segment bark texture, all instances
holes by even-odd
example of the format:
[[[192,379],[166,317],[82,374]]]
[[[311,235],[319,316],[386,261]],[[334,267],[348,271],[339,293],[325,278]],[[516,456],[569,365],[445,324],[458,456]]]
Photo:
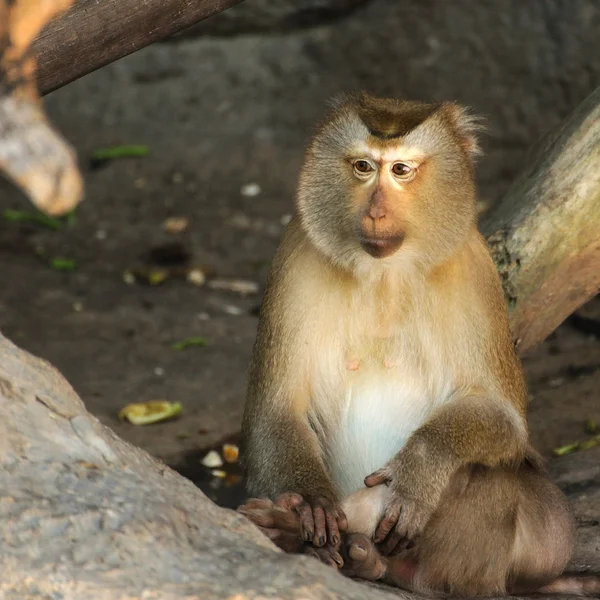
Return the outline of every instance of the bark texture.
[[[483,222],[482,226],[503,282],[513,333],[518,350],[522,354],[544,339],[575,310],[600,291],[600,87],[583,102],[566,122],[535,147],[528,164],[504,197]]]
[[[37,79],[42,94],[48,93],[80,77],[146,46],[195,24],[242,1],[239,0],[133,0],[76,0],[70,10],[47,27],[35,42],[33,49],[39,64]]]

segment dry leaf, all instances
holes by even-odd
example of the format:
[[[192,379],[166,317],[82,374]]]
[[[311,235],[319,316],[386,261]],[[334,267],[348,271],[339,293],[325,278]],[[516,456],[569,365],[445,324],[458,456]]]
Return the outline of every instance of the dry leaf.
[[[223,461],[219,453],[214,450],[210,450],[205,456],[202,460],[201,464],[206,467],[211,468],[221,467],[223,465]]]
[[[167,420],[180,415],[182,411],[182,405],[178,402],[172,402],[161,400],[154,400],[145,402],[127,404],[118,414],[119,419],[125,419],[136,425],[145,425]]]
[[[228,463],[234,463],[238,460],[239,454],[239,449],[237,445],[231,444],[224,444],[222,450],[224,459]]]
[[[181,233],[187,229],[189,225],[189,219],[186,217],[172,217],[165,220],[163,224],[163,229],[167,232],[173,234],[177,234]]]

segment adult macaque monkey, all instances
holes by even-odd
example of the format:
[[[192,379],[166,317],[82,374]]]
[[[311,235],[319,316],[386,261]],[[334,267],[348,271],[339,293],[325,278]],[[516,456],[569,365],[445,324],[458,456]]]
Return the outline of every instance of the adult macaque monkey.
[[[588,593],[598,580],[558,579],[572,552],[574,527],[565,498],[542,472],[539,458],[529,446],[526,418],[527,393],[521,366],[513,348],[500,280],[475,221],[474,157],[478,151],[475,120],[460,106],[379,99],[364,95],[340,100],[311,141],[301,173],[297,197],[297,215],[290,224],[274,260],[263,304],[251,367],[243,430],[249,494],[258,497],[239,509],[287,551],[308,551],[356,576],[386,581],[414,591],[474,595],[495,595],[536,590],[550,583],[563,592]]]

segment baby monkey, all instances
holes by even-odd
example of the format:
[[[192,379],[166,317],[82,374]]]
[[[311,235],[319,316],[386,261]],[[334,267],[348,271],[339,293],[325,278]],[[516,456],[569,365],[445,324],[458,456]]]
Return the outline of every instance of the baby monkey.
[[[301,172],[297,195],[297,209],[274,259],[263,303],[251,365],[243,429],[249,495],[257,497],[239,509],[285,551],[310,553],[354,576],[387,582],[417,592],[462,595],[497,595],[552,590],[582,594],[600,591],[597,579],[559,578],[572,553],[575,528],[565,497],[545,476],[540,459],[529,444],[526,417],[527,392],[521,366],[513,348],[501,284],[485,242],[477,229],[474,159],[478,152],[476,120],[454,103],[432,104],[361,96],[339,99],[310,142]]]

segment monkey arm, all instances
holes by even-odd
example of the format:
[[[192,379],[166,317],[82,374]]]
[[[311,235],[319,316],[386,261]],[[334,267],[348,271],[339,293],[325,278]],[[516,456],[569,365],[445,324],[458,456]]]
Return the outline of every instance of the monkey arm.
[[[243,433],[245,449],[245,464],[247,469],[248,489],[252,495],[274,499],[282,493],[291,492],[314,498],[323,496],[333,501],[337,500],[335,492],[325,468],[317,438],[306,420],[297,415],[284,415],[281,411],[265,408],[261,415],[245,415]]]
[[[292,221],[275,258],[262,306],[257,338],[250,367],[248,393],[242,428],[248,491],[254,495],[265,496],[287,503],[292,502],[301,519],[303,538],[317,546],[323,546],[327,539],[334,545],[339,544],[339,530],[346,526],[345,516],[338,506],[338,498],[324,463],[320,442],[309,421],[308,411],[310,392],[308,360],[306,350],[306,323],[311,320],[310,307],[298,300],[303,294],[297,273],[305,270],[301,258],[307,254],[298,251],[304,242],[304,235]],[[301,503],[296,503],[299,494]]]
[[[519,464],[526,454],[528,434],[525,420],[522,414],[507,401],[496,400],[482,395],[463,395],[453,399],[436,411],[426,423],[414,432],[405,445],[389,463],[365,479],[365,484],[369,487],[387,482],[392,493],[390,502],[375,534],[375,543],[383,542],[382,552],[391,553],[403,542],[411,540],[420,533],[437,507],[454,474],[463,466],[477,463],[491,468],[503,464]]]
[[[518,464],[523,458],[526,450],[528,434],[525,418],[512,404],[506,401],[491,399],[483,395],[465,395],[454,398],[437,410],[423,426],[414,432],[401,452],[405,455],[413,454],[423,460],[435,460],[435,464],[446,463],[452,471],[463,465],[476,463],[491,467],[501,464]]]
[[[307,419],[295,414],[285,414],[267,405],[261,414],[245,414],[243,429],[248,490],[253,495],[270,498],[281,504],[289,506],[297,512],[300,518],[302,539],[319,547],[325,546],[326,542],[337,549],[340,542],[340,531],[347,527],[346,517],[338,504],[339,500],[324,465],[318,440]],[[273,532],[272,539],[277,538],[281,532]],[[261,403],[254,402],[255,407]]]
[[[253,351],[248,380],[248,390],[242,427],[249,489],[252,494],[273,497],[285,492],[295,492],[310,496],[324,495],[332,501],[336,500],[334,490],[326,471],[319,442],[309,423],[308,408],[310,393],[306,353],[301,350],[305,344],[306,319],[310,319],[303,304],[297,302],[299,296],[297,271],[303,270],[303,264],[297,261],[303,254],[304,235],[293,220],[275,256],[262,305],[256,341]]]

